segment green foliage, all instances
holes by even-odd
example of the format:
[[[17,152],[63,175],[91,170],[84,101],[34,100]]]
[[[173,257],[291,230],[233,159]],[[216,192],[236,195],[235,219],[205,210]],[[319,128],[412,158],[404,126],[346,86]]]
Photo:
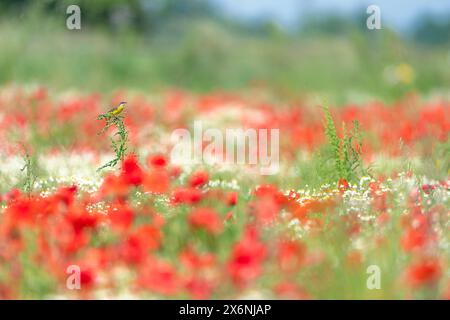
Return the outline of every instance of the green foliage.
[[[25,176],[23,180],[22,186],[24,191],[30,195],[32,193],[34,185],[35,182],[37,177],[36,173],[37,169],[37,161],[35,157],[30,155],[28,151],[25,148],[25,154],[23,155],[24,165],[21,169],[22,172],[25,172]]]
[[[43,299],[49,295],[54,289],[56,284],[55,281],[50,274],[48,270],[46,270],[32,258],[37,254],[37,245],[38,241],[37,232],[27,230],[24,233],[24,237],[26,245],[24,246],[25,250],[22,250],[19,254],[21,265],[21,275],[19,288],[22,295],[25,299]]]
[[[124,117],[119,115],[114,115],[107,113],[105,113],[98,116],[96,120],[106,120],[105,126],[102,129],[98,134],[99,135],[106,131],[106,130],[112,126],[116,126],[117,131],[114,135],[109,137],[111,142],[111,146],[115,154],[115,158],[111,160],[96,170],[99,171],[107,167],[112,167],[116,166],[119,161],[123,160],[126,154],[127,149],[128,137],[128,132],[123,122]]]
[[[196,91],[240,89],[256,82],[291,94],[322,93],[338,104],[349,101],[356,103],[375,97],[391,101],[403,95],[406,89],[426,93],[436,89],[449,87],[450,71],[447,51],[444,47],[422,48],[407,43],[387,30],[366,34],[357,30],[345,37],[312,33],[307,36],[298,36],[271,31],[266,36],[249,32],[204,16],[190,19],[163,19],[166,26],[144,35],[127,28],[119,32],[111,32],[114,28],[105,29],[90,24],[88,17],[82,19],[82,30],[68,31],[63,20],[65,10],[57,15],[28,15],[25,11],[19,20],[14,14],[0,18],[0,83],[39,83],[55,89],[71,88],[89,91],[111,91],[125,87],[132,89],[153,90],[174,86]],[[386,68],[401,63],[409,64],[417,75],[416,80],[406,88],[401,84],[387,83],[384,72]]]
[[[450,174],[450,133],[445,141],[436,143],[430,153],[420,162],[420,166],[416,165],[414,171],[418,174],[427,176],[427,177],[439,180],[445,180]]]
[[[368,173],[364,166],[361,156],[362,143],[359,125],[357,121],[353,121],[353,127],[350,131],[346,127],[344,122],[342,125],[342,137],[339,137],[336,127],[329,108],[326,105],[323,109],[325,118],[324,121],[324,128],[329,144],[331,151],[331,157],[334,162],[334,170],[337,174],[337,178],[341,179],[342,178],[348,181],[354,181],[359,179],[364,174],[368,174]]]
[[[343,177],[343,168],[341,158],[341,142],[338,136],[336,128],[330,112],[328,107],[324,107],[325,117],[324,129],[330,145],[332,152],[332,157],[335,162],[335,168],[338,173],[339,177]]]

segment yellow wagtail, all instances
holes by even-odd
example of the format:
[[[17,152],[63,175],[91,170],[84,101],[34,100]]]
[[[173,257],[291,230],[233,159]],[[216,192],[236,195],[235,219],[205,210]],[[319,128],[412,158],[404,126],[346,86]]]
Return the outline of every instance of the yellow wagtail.
[[[126,104],[126,102],[122,101],[117,107],[113,108],[107,112],[108,114],[116,116],[120,114],[125,108]]]

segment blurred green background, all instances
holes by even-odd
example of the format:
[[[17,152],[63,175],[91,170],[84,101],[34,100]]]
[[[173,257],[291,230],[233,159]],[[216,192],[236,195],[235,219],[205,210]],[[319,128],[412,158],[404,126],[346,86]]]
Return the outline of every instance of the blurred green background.
[[[237,90],[251,86],[264,86],[288,95],[300,95],[304,93],[317,93],[327,95],[338,102],[356,101],[372,96],[392,101],[410,91],[416,91],[421,94],[448,93],[450,81],[450,15],[438,21],[426,13],[420,14],[407,35],[383,25],[382,30],[367,31],[365,6],[350,16],[327,12],[307,15],[296,24],[286,27],[270,19],[235,19],[225,14],[216,1],[148,0],[95,0],[45,0],[41,1],[21,0],[1,0],[0,5],[0,85],[13,83],[45,85],[56,90],[110,91],[122,88],[155,91],[170,87],[176,87],[201,92],[213,90]],[[82,30],[67,30],[66,25],[66,7],[77,3],[81,9]]]

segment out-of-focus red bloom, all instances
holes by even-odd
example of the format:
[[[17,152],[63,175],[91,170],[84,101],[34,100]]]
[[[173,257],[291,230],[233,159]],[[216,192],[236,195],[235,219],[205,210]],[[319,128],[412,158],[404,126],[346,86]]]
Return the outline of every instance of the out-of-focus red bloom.
[[[128,185],[122,176],[117,176],[113,174],[110,174],[106,175],[102,184],[99,190],[99,194],[102,196],[106,197],[108,196],[122,198],[126,196],[128,194],[129,190]]]
[[[390,218],[389,214],[386,212],[382,212],[377,218],[377,222],[382,225],[387,224],[385,223],[389,222]]]
[[[429,194],[434,190],[436,189],[436,186],[435,185],[425,184],[421,186],[421,190],[422,189],[424,193]]]
[[[432,235],[431,231],[428,226],[428,221],[426,215],[419,213],[413,213],[411,218],[403,223],[406,224],[406,229],[401,239],[401,245],[404,250],[408,252],[413,250],[422,248],[432,239]],[[408,216],[405,217],[408,218]]]
[[[370,182],[368,185],[369,188],[371,192],[372,196],[376,194],[376,193],[380,191],[380,184],[377,182]]]
[[[89,235],[83,232],[71,232],[66,234],[58,239],[60,241],[59,244],[61,247],[61,251],[65,254],[70,255],[75,253],[83,248],[89,243],[90,237]]]
[[[151,252],[159,247],[161,242],[162,237],[161,233],[158,229],[151,225],[143,225],[133,232],[125,241],[120,248],[120,252],[125,261],[131,264],[139,264],[145,261],[148,256]]]
[[[435,258],[428,258],[412,263],[406,270],[406,278],[409,284],[413,287],[420,287],[434,284],[438,281],[441,275],[441,265],[439,260]]]
[[[48,96],[48,92],[46,88],[44,87],[39,87],[33,92],[32,97],[33,99],[38,100],[45,100]]]
[[[82,265],[85,265],[92,269],[96,270],[97,269],[106,269],[111,261],[111,249],[110,251],[108,247],[96,247],[92,248],[87,248],[83,257]]]
[[[128,264],[135,265],[140,263],[144,261],[148,254],[144,247],[141,243],[140,239],[135,235],[133,235],[126,239],[123,243],[119,248],[118,252],[121,258],[125,262]]]
[[[207,299],[210,297],[214,287],[212,283],[207,279],[205,279],[199,276],[195,276],[188,279],[187,280],[185,286],[186,289],[189,293],[194,299]]]
[[[7,207],[4,212],[5,217],[9,218],[12,222],[18,225],[28,225],[34,222],[36,217],[37,213],[34,209],[34,200],[27,198],[18,198]]]
[[[225,201],[228,206],[233,206],[237,204],[238,198],[238,193],[234,191],[230,192],[229,191],[226,195],[226,201]]]
[[[259,277],[262,271],[262,265],[267,254],[267,250],[264,244],[260,240],[256,229],[252,227],[247,227],[242,239],[234,245],[228,265],[228,271],[234,284],[238,286],[242,286],[245,285]]]
[[[60,187],[55,194],[55,198],[56,198],[61,201],[66,205],[69,206],[73,204],[77,190],[77,186],[70,186],[68,187]]]
[[[169,174],[171,178],[175,178],[179,177],[182,172],[182,171],[181,167],[177,166],[172,166],[169,171]]]
[[[404,233],[401,239],[401,245],[403,249],[404,250],[408,252],[422,247],[426,244],[427,240],[427,236],[424,229],[417,229],[410,227]]]
[[[157,168],[162,168],[166,166],[168,161],[167,162],[167,158],[164,155],[160,154],[153,154],[155,155],[150,155],[147,160],[148,165]]]
[[[150,290],[158,294],[166,295],[168,296],[176,294],[180,288],[180,280],[176,272],[176,270],[172,265],[165,261],[153,258],[149,258],[145,264],[140,269],[139,275],[137,281],[138,287],[145,289]]]
[[[66,220],[71,224],[75,233],[79,233],[83,231],[84,229],[95,228],[97,225],[99,221],[99,217],[84,210],[72,210],[70,213],[65,216]]]
[[[256,198],[251,204],[252,213],[254,214],[258,222],[263,224],[272,223],[277,217],[282,205],[287,204],[289,200],[273,185],[262,185],[257,187],[254,193]]]
[[[274,222],[278,215],[280,211],[280,207],[274,198],[270,197],[264,197],[256,200],[252,204],[252,212],[255,216],[258,222],[262,224],[269,224]]]
[[[202,195],[200,191],[200,190],[193,188],[176,188],[172,193],[171,199],[171,203],[176,204],[193,204],[197,203],[202,199]]]
[[[296,271],[300,268],[304,261],[306,252],[306,248],[304,244],[298,241],[294,241],[288,240],[290,241],[280,241],[278,245],[277,258],[280,268],[284,272],[292,272]]]
[[[320,219],[313,219],[307,214],[315,212],[320,212],[325,213],[336,205],[335,199],[331,198],[322,199],[317,197],[308,198],[304,199],[300,202],[291,200],[288,202],[287,207],[294,217],[298,218],[301,222],[311,222],[315,220],[313,223],[320,226],[322,222]]]
[[[189,185],[194,188],[200,187],[207,183],[209,179],[209,176],[207,172],[202,170],[198,170],[191,175],[189,179]]]
[[[4,195],[4,200],[8,202],[10,201],[14,201],[14,200],[19,198],[21,195],[22,194],[20,190],[16,188],[14,188],[12,189]]]
[[[112,227],[120,231],[122,231],[126,230],[132,225],[134,218],[134,214],[133,212],[128,206],[120,204],[116,204],[118,205],[111,206],[108,211],[108,216],[111,222]]]
[[[296,192],[294,190],[290,190],[287,196],[288,199],[292,201],[294,201],[300,198],[300,195]]]
[[[283,283],[278,283],[273,289],[276,295],[283,299],[302,300],[312,299],[311,298],[304,290],[297,285],[293,283],[289,282],[281,282]]]
[[[346,179],[341,178],[340,180],[339,178],[338,184],[338,188],[340,191],[342,193],[347,190],[349,189],[349,185]]]
[[[384,212],[388,210],[387,195],[385,192],[384,194],[375,196],[373,199],[372,204],[374,210]]]
[[[277,203],[281,205],[281,204],[285,203],[286,199],[284,198],[286,198],[276,187],[272,185],[266,184],[267,185],[262,185],[257,187],[254,193],[257,198],[273,198]]]
[[[189,214],[188,220],[190,225],[195,228],[204,229],[209,232],[213,234],[217,234],[221,232],[223,227],[221,219],[217,213],[213,209],[209,208],[198,208],[193,211]]]
[[[153,170],[144,174],[143,183],[143,189],[147,192],[160,194],[168,191],[170,184],[170,180],[169,176],[166,171],[162,170]]]
[[[166,221],[164,217],[160,214],[154,214],[152,217],[152,223],[154,227],[159,229],[159,228],[163,227]]]
[[[356,215],[352,214],[345,217],[344,216],[344,221],[346,221],[346,230],[349,236],[354,236],[359,234],[361,230],[361,225],[360,221]]]
[[[214,276],[215,258],[213,254],[209,253],[199,253],[190,248],[186,248],[179,256],[184,268],[183,274],[185,279],[183,280],[185,288],[194,299],[204,299],[209,298],[216,284]]]
[[[162,236],[161,231],[152,225],[143,225],[138,228],[135,231],[133,235],[138,238],[140,242],[146,250],[153,250],[159,247],[161,242]]]
[[[351,250],[347,255],[347,262],[350,267],[359,266],[361,265],[363,257],[361,251],[357,250]]]
[[[197,270],[199,269],[213,266],[215,262],[215,258],[214,255],[210,253],[206,253],[202,254],[197,252],[190,248],[186,248],[188,249],[183,250],[180,255],[180,259],[184,266],[188,269],[193,270]]]
[[[121,175],[126,183],[130,185],[137,186],[141,184],[143,179],[143,171],[139,165],[137,159],[138,158],[134,155],[129,155],[123,160]]]
[[[81,289],[88,289],[92,288],[95,285],[96,279],[95,271],[90,268],[84,268],[80,270],[80,283]]]

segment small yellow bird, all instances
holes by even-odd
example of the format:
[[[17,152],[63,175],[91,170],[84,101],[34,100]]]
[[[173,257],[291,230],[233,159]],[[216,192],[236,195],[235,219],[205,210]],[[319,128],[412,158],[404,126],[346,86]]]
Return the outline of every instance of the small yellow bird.
[[[127,102],[122,101],[117,107],[113,108],[107,112],[108,114],[116,116],[118,115],[124,110],[127,103]]]

